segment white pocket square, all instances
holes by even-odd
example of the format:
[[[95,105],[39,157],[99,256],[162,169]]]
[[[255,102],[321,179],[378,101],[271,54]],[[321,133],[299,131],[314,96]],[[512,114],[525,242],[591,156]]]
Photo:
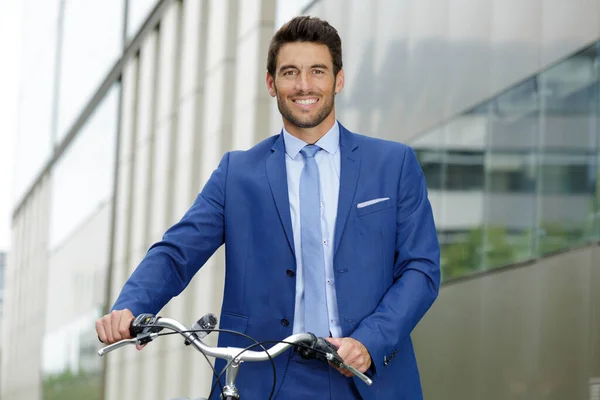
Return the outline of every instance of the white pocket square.
[[[376,204],[381,202],[386,201],[390,199],[391,198],[387,197],[385,198],[379,198],[363,202],[357,204],[357,208],[362,208]]]

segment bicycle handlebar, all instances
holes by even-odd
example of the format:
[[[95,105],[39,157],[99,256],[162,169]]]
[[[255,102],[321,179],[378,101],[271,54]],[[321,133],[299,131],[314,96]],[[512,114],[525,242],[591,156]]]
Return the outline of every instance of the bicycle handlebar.
[[[238,363],[267,361],[279,355],[292,346],[302,344],[306,345],[303,357],[312,356],[329,362],[338,367],[347,369],[368,385],[373,384],[371,379],[353,367],[345,364],[336,351],[336,347],[322,338],[318,338],[311,333],[299,333],[290,336],[265,351],[257,351],[233,347],[215,347],[205,344],[196,334],[174,319],[158,317],[146,314],[137,317],[131,324],[131,333],[135,338],[123,340],[104,347],[97,352],[100,357],[112,351],[129,344],[145,344],[160,336],[158,332],[164,328],[174,331],[185,337],[187,344],[191,344],[200,352],[206,355]],[[216,318],[213,324],[216,325]]]

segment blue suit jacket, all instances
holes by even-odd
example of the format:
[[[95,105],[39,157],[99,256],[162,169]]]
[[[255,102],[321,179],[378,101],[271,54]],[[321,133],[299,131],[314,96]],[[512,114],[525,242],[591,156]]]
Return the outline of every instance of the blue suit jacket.
[[[339,315],[344,336],[352,337],[363,343],[371,354],[374,366],[373,386],[368,387],[356,378],[356,384],[364,399],[421,399],[422,395],[419,375],[410,333],[435,300],[439,287],[439,246],[423,173],[412,150],[406,145],[351,133],[340,124],[341,170],[338,212],[335,229],[334,266]],[[294,308],[296,282],[285,271],[296,268],[288,195],[283,135],[270,137],[248,150],[227,153],[191,207],[181,220],[167,231],[161,241],[153,245],[125,285],[112,309],[129,309],[136,315],[143,312],[156,313],[173,297],[180,293],[219,246],[226,244],[226,274],[220,328],[242,332],[260,341],[281,339],[291,334]],[[237,382],[243,397],[253,399],[267,399],[273,381],[271,363],[243,364]],[[251,343],[239,336],[220,334],[220,346],[248,347]],[[278,388],[286,371],[288,357],[275,357]],[[358,208],[356,204],[379,198],[390,198],[370,206]]]

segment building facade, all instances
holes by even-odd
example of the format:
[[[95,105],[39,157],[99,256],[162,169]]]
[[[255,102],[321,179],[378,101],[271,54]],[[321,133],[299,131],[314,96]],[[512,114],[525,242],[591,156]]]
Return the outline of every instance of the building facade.
[[[599,299],[594,287],[600,287],[599,244],[600,232],[600,53],[600,0],[350,0],[109,0],[49,1],[25,0],[16,186],[11,255],[7,268],[0,373],[0,397],[4,400],[165,398],[208,395],[211,377],[206,361],[175,337],[163,337],[140,352],[127,348],[100,359],[93,321],[110,307],[125,281],[153,242],[186,211],[226,150],[245,149],[280,130],[281,122],[276,105],[265,89],[266,54],[271,35],[294,14],[309,14],[327,19],[339,30],[344,46],[345,89],[336,97],[338,117],[352,131],[408,143],[415,149],[426,176],[442,249],[443,285],[440,298],[414,334],[426,398],[475,399],[585,398],[600,375]],[[191,325],[199,316],[221,309],[225,257],[219,249],[182,295],[172,300],[160,313]]]
[[[0,333],[3,325],[3,311],[4,295],[5,285],[4,285],[6,265],[7,261],[7,253],[3,252],[0,252]]]

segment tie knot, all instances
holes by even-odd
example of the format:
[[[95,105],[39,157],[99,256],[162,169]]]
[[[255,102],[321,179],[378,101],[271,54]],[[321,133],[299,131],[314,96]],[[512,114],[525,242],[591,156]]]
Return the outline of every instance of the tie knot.
[[[315,145],[307,145],[300,151],[304,158],[314,158],[315,154],[321,149],[319,146]]]

